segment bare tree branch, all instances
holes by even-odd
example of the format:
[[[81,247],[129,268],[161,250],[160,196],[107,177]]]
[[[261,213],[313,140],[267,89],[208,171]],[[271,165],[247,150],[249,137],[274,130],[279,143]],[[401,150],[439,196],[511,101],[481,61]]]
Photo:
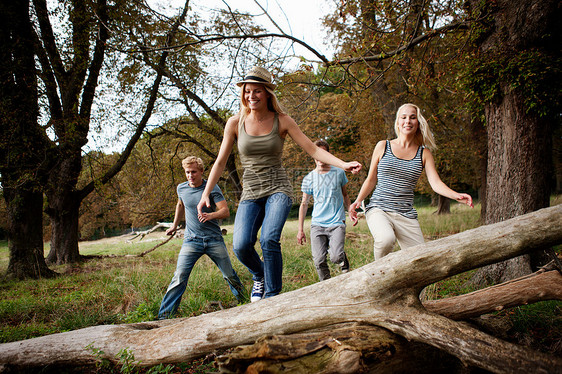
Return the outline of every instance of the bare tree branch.
[[[130,139],[127,145],[114,165],[102,176],[100,180],[102,184],[106,183],[121,170],[136,144],[140,138],[152,114],[152,113],[162,78],[162,74],[157,71],[157,77],[156,77],[151,90],[149,100],[142,119],[137,126],[135,133]],[[172,43],[179,27],[187,15],[189,0],[186,0],[182,13],[178,18],[167,36],[167,43]],[[91,181],[79,191],[80,197],[85,198],[95,187],[95,181]],[[165,67],[169,51],[164,50],[161,55],[158,66],[161,67],[160,71]]]

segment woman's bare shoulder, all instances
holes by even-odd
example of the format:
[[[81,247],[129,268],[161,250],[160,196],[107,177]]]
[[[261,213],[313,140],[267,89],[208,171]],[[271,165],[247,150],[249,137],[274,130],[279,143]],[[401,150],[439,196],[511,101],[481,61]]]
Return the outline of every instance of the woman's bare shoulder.
[[[292,123],[296,124],[295,120],[289,115],[284,113],[279,113],[278,116],[280,123]]]
[[[240,119],[240,115],[236,114],[228,119],[225,125],[225,133],[229,133],[236,136],[238,132],[238,123]]]
[[[240,119],[240,114],[236,114],[234,115],[229,118],[228,117],[227,124],[230,122],[233,122],[238,123],[238,122]]]
[[[374,150],[375,152],[379,151],[378,152],[382,151],[386,148],[386,144],[387,140],[379,140],[375,146]]]

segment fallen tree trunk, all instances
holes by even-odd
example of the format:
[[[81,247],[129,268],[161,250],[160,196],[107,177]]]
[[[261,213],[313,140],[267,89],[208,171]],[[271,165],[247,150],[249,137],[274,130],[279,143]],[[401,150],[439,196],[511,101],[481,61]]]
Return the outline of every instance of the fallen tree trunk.
[[[216,362],[221,373],[261,373],[266,372],[270,374],[291,372],[338,373],[349,373],[370,372],[379,374],[403,372],[431,373],[440,372],[462,372],[465,368],[462,362],[451,355],[425,344],[409,341],[385,329],[376,326],[356,323],[346,323],[328,326],[318,330],[280,336],[276,335],[260,338],[254,344],[237,347],[233,350],[216,358]],[[562,300],[562,274],[557,270],[549,271],[541,270],[536,273],[498,285],[459,296],[423,302],[423,306],[429,311],[434,312],[455,320],[462,320],[511,307],[546,300]]]
[[[467,294],[444,299],[427,301],[423,302],[423,306],[428,310],[454,320],[461,320],[479,316],[484,314],[509,308],[516,306],[530,304],[540,301],[549,300],[562,300],[562,274],[557,270],[551,271],[542,271],[497,285],[489,287]]]
[[[340,374],[371,373],[383,374],[408,373],[446,373],[467,371],[465,365],[454,357],[428,345],[410,341],[387,330],[376,326],[357,323],[348,323],[328,326],[317,331],[278,336],[262,337],[253,345],[237,347],[230,352],[215,359],[220,373],[266,373],[270,374],[293,373],[336,373]]]
[[[411,341],[421,342],[453,355],[465,363],[497,373],[562,372],[562,359],[529,350],[493,337],[461,322],[457,322],[426,310],[417,297],[424,287],[448,277],[474,268],[497,262],[562,242],[562,204],[491,225],[484,226],[394,253],[358,269],[322,282],[255,303],[191,318],[123,325],[99,326],[0,345],[0,364],[19,368],[52,365],[76,366],[96,363],[99,358],[88,346],[103,351],[103,358],[115,361],[122,349],[127,348],[142,365],[151,366],[161,363],[175,363],[189,361],[217,350],[249,344],[264,336],[291,334],[347,322],[355,322],[384,328]]]

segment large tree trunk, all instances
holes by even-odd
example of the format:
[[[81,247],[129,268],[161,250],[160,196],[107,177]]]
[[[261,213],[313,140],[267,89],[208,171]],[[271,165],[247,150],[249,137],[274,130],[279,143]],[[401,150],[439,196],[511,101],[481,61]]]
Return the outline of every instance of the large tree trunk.
[[[444,214],[450,214],[450,199],[441,195],[438,195],[438,205],[436,213],[439,215]]]
[[[76,152],[74,157],[68,155],[63,157],[63,161],[58,164],[55,170],[51,173],[46,193],[48,202],[46,211],[50,218],[51,224],[51,248],[47,258],[48,262],[54,264],[77,263],[81,258],[78,244],[79,236],[79,210],[81,199],[75,188],[81,168],[81,157],[79,152]]]
[[[0,344],[0,364],[7,367],[68,366],[93,365],[100,356],[116,362],[120,350],[127,348],[142,365],[151,366],[160,363],[177,363],[192,360],[217,350],[249,344],[266,335],[300,333],[342,323],[354,322],[381,327],[408,340],[426,344],[457,357],[464,363],[498,373],[562,372],[562,359],[526,349],[487,335],[474,328],[428,311],[420,303],[419,294],[425,286],[471,269],[503,260],[562,242],[562,204],[496,224],[481,227],[390,254],[382,259],[335,278],[251,304],[190,318],[127,325],[99,326],[17,342]]]
[[[38,55],[42,70],[39,74],[45,83],[46,95],[49,100],[49,119],[56,143],[56,154],[52,155],[53,166],[49,171],[48,179],[44,186],[47,202],[46,213],[50,216],[52,228],[51,249],[46,259],[51,263],[59,264],[78,261],[80,257],[78,250],[78,210],[80,201],[76,192],[76,187],[82,166],[82,148],[88,141],[91,108],[93,103],[97,82],[105,54],[105,45],[108,37],[107,28],[109,24],[105,0],[96,1],[92,4],[76,1],[69,3],[68,14],[71,24],[69,31],[72,35],[72,42],[69,52],[73,59],[67,58],[56,46],[46,1],[33,0],[38,26]]]
[[[546,116],[539,110],[529,107],[529,100],[539,100],[524,92],[533,81],[515,86],[513,74],[520,74],[516,79],[525,80],[532,76],[533,71],[526,71],[526,66],[522,65],[509,74],[497,74],[497,81],[489,83],[496,86],[497,97],[484,105],[487,130],[488,146],[487,177],[484,223],[488,224],[497,222],[549,206],[552,145],[552,116]],[[548,36],[557,35],[560,12],[559,1],[549,0],[539,2],[532,0],[501,0],[488,7],[494,14],[495,23],[486,37],[482,38],[480,47],[484,57],[492,61],[509,56],[515,59],[525,53],[537,51],[546,55],[559,52],[556,40],[549,41]],[[482,269],[474,278],[474,283],[501,282],[531,272],[531,264],[530,255]],[[474,10],[480,8],[480,2],[476,0],[470,2]],[[543,87],[537,86],[532,88],[541,97]],[[546,103],[534,102],[539,107]]]
[[[70,11],[70,17],[73,23],[74,59],[71,67],[65,72],[63,64],[57,65],[62,60],[59,51],[52,48],[56,43],[44,43],[43,73],[54,72],[53,76],[48,78],[60,85],[47,86],[52,90],[47,95],[53,98],[50,109],[58,144],[56,164],[50,173],[46,189],[48,203],[47,212],[51,218],[52,230],[51,250],[47,258],[50,262],[59,264],[77,262],[81,258],[78,247],[79,231],[79,210],[81,202],[94,188],[97,183],[105,184],[119,172],[127,160],[133,148],[141,136],[151,116],[157,96],[167,58],[169,51],[163,51],[158,60],[159,71],[151,88],[148,102],[142,118],[136,126],[136,130],[118,160],[99,180],[92,181],[80,190],[76,188],[82,165],[82,147],[87,143],[90,121],[90,115],[98,79],[105,55],[106,43],[109,37],[108,27],[112,20],[109,15],[107,1],[99,0],[88,10],[88,4],[81,2],[73,2]],[[43,39],[49,41],[51,27],[45,2],[37,1],[35,5]],[[166,43],[172,44],[179,27],[185,19],[190,1],[186,1],[183,11],[167,35]],[[97,29],[90,34],[92,19],[92,13],[97,24]],[[90,45],[91,35],[95,35],[96,45]],[[94,52],[90,59],[90,47]],[[51,65],[56,65],[57,69],[51,69]]]
[[[549,186],[551,141],[550,120],[537,118],[526,114],[522,99],[516,92],[507,93],[500,105],[490,104],[486,106],[486,115],[488,127],[488,153],[486,215],[484,220],[487,224],[497,222],[539,209],[549,205],[550,190]],[[493,265],[483,270],[488,280],[493,283],[503,282],[532,272],[530,254],[499,264]]]
[[[7,205],[8,223],[8,233],[10,257],[7,274],[20,279],[29,278],[40,278],[51,277],[56,274],[47,267],[44,256],[43,239],[42,210],[43,194],[36,186],[27,183],[16,187],[4,188],[4,196]]]
[[[7,204],[8,220],[8,234],[10,258],[7,274],[19,278],[31,277],[36,278],[52,276],[53,272],[47,268],[44,258],[43,249],[42,208],[43,197],[40,184],[44,171],[41,166],[45,163],[44,158],[49,142],[41,133],[36,131],[38,114],[37,93],[32,27],[29,17],[29,3],[25,1],[0,2],[0,175],[4,198]]]
[[[356,323],[334,324],[321,329],[286,335],[265,336],[252,345],[237,347],[229,353],[215,358],[220,373],[266,373],[270,374],[293,373],[315,373],[326,374],[330,373],[345,374],[369,373],[384,374],[407,373],[415,374],[424,373],[447,373],[470,372],[460,360],[431,346],[408,340],[383,328],[367,324]]]
[[[281,336],[277,335],[263,337],[251,345],[239,347],[216,358],[221,373],[257,372],[276,373],[298,372],[331,373],[356,373],[360,372],[383,373],[430,373],[473,372],[466,365],[453,356],[423,343],[409,341],[380,327],[358,323],[343,323],[305,332]],[[536,274],[468,294],[439,300],[427,301],[422,304],[426,309],[455,320],[465,319],[515,306],[527,304],[542,300],[562,300],[562,274],[557,270],[541,271]]]

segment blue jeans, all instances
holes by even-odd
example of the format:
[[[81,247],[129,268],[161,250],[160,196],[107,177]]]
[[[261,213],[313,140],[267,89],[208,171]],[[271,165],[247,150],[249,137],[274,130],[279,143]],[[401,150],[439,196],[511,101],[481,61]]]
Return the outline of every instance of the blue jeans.
[[[283,264],[280,240],[282,230],[292,206],[292,199],[284,193],[276,193],[269,196],[257,199],[243,201],[239,204],[235,218],[233,238],[233,250],[240,262],[245,265],[253,276],[253,281],[265,279],[264,295],[265,298],[280,294],[282,287],[282,270]],[[263,256],[263,263],[255,249],[255,244],[261,226],[260,242]]]
[[[197,260],[205,254],[209,256],[223,274],[223,277],[229,285],[232,292],[239,302],[245,301],[245,292],[244,287],[232,266],[225,243],[222,238],[185,238],[178,256],[177,265],[174,275],[161,304],[158,315],[158,319],[162,319],[169,318],[177,309],[187,285],[190,274]]]

